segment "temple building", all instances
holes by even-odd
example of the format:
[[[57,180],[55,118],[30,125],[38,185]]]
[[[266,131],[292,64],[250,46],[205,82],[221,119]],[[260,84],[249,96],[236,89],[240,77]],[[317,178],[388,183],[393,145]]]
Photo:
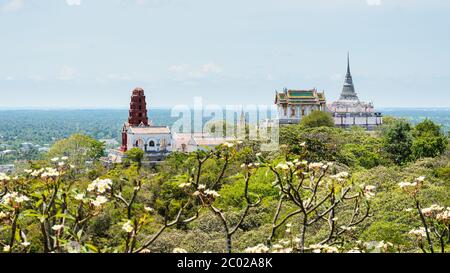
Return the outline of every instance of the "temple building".
[[[299,123],[301,119],[305,116],[309,115],[312,111],[317,110],[322,111],[326,111],[326,101],[324,92],[318,92],[317,89],[305,90],[289,90],[285,88],[282,92],[276,92],[275,103],[277,105],[278,111],[279,121],[280,125],[293,124]]]
[[[349,55],[347,57],[347,71],[343,88],[339,99],[328,106],[329,110],[332,114],[335,121],[336,126],[346,128],[354,126],[358,126],[363,127],[368,130],[372,130],[383,124],[382,114],[375,111],[373,104],[360,101],[355,90],[351,73]]]
[[[109,160],[115,163],[120,163],[128,150],[134,148],[138,148],[144,151],[145,160],[152,162],[163,160],[172,150],[172,134],[168,126],[153,126],[148,117],[146,98],[143,88],[136,88],[132,93],[128,121],[123,125],[122,132],[122,143],[120,149],[112,150],[109,155]]]

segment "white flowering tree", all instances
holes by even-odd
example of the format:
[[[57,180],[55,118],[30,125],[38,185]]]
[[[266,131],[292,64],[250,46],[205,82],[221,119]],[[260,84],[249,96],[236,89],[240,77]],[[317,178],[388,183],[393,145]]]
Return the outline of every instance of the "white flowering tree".
[[[54,158],[51,161],[51,166],[47,167],[26,170],[24,175],[15,177],[12,179],[2,178],[4,193],[1,199],[2,207],[2,221],[11,224],[5,226],[11,233],[9,244],[3,246],[10,251],[27,252],[31,245],[26,236],[26,224],[36,223],[39,227],[43,252],[62,252],[62,246],[69,241],[81,243],[81,238],[83,232],[82,227],[88,218],[95,214],[94,210],[84,211],[81,194],[76,192],[73,188],[76,180],[71,178],[71,173],[74,166],[67,164],[68,157]],[[74,199],[79,200],[80,204],[74,207]],[[78,244],[74,247],[81,248],[82,244]],[[23,227],[19,226],[22,222]],[[82,246],[87,248],[90,246]]]
[[[276,175],[276,181],[272,184],[279,189],[280,195],[276,211],[273,219],[272,230],[268,239],[269,247],[272,243],[278,230],[283,227],[287,227],[286,233],[291,234],[290,220],[298,219],[300,229],[298,238],[292,238],[289,251],[301,253],[318,249],[324,252],[332,252],[337,248],[329,246],[343,244],[343,235],[353,230],[369,216],[370,206],[368,199],[375,195],[375,187],[371,186],[357,185],[350,179],[350,174],[345,172],[332,175],[332,163],[312,163],[299,159],[283,161],[277,164],[269,162],[263,158],[259,157],[261,163]],[[321,222],[328,227],[328,235],[316,244],[307,245],[307,237],[309,227],[320,225]],[[350,217],[340,217],[340,213],[350,206],[352,207]],[[274,249],[281,248],[280,245],[273,245]]]
[[[440,205],[434,204],[427,208],[422,208],[422,207],[419,197],[420,190],[424,185],[426,177],[422,176],[415,179],[411,182],[402,182],[398,184],[402,191],[413,199],[415,209],[422,224],[418,229],[414,229],[409,232],[409,235],[416,241],[419,248],[425,253],[435,253],[435,241],[437,241],[440,246],[440,252],[445,253],[446,246],[450,241],[450,207],[446,208]]]

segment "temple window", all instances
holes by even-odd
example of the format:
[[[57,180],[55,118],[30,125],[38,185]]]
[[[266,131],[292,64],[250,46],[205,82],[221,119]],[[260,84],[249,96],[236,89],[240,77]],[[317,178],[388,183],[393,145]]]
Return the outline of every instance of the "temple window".
[[[155,142],[154,141],[150,141],[149,144],[150,147],[155,147]]]

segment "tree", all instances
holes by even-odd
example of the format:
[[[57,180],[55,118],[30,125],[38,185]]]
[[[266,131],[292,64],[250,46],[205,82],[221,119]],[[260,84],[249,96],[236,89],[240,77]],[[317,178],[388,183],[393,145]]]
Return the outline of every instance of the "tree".
[[[411,125],[407,121],[401,120],[397,120],[391,125],[386,127],[383,133],[382,139],[383,147],[388,154],[389,158],[394,162],[399,165],[401,165],[409,161],[412,153],[412,149],[413,139],[411,131]]]
[[[129,150],[128,150],[125,154],[129,160],[136,163],[140,166],[144,157],[144,153],[141,149],[137,148],[133,148]]]
[[[416,159],[427,157],[435,157],[445,152],[447,148],[448,143],[448,139],[442,132],[440,126],[434,123],[428,119],[426,119],[420,123],[416,125],[412,133],[414,137],[412,148],[413,157]]]
[[[91,137],[85,135],[79,134],[74,134],[68,138],[57,141],[51,148],[47,154],[48,158],[62,157],[64,156],[69,157],[72,162],[78,165],[83,165],[87,161],[92,161],[98,159],[104,155],[104,144]]]
[[[330,113],[329,113],[322,111],[312,111],[309,115],[305,117],[301,120],[300,124],[307,128],[322,127],[334,127],[335,123]]]

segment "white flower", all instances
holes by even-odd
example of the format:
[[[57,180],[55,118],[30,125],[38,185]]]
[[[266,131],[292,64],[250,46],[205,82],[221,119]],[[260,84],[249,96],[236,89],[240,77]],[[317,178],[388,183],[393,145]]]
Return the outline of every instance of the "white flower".
[[[61,157],[62,162],[63,161],[67,161],[69,158],[66,156],[62,156],[64,157]]]
[[[289,165],[285,163],[279,163],[275,168],[277,169],[288,170],[290,169]]]
[[[352,231],[356,229],[356,227],[352,227],[342,226],[340,228],[345,231]]]
[[[82,193],[75,195],[74,199],[75,197],[75,201],[76,200],[80,201],[84,199],[85,195]]]
[[[315,162],[317,163],[311,163],[309,164],[309,168],[313,170],[320,170],[322,168],[324,164],[319,162]]]
[[[424,181],[426,178],[425,176],[421,176],[417,178],[416,177],[415,182],[416,182],[420,183]]]
[[[26,241],[24,242],[22,242],[21,245],[25,247],[27,247],[31,245],[31,243]]]
[[[62,161],[58,163],[58,166],[61,167],[65,166],[65,162]]]
[[[145,209],[144,207],[145,211],[150,212],[154,212],[154,209],[150,207],[145,207]]]
[[[15,198],[15,202],[19,203],[19,204],[23,202],[29,201],[30,200],[27,196],[21,195]]]
[[[97,196],[96,199],[91,201],[92,205],[96,206],[94,207],[99,207],[101,206],[109,200],[106,197],[102,196]]]
[[[46,168],[44,172],[41,174],[41,178],[55,178],[59,176],[60,176],[60,172],[57,170],[53,168]]]
[[[376,188],[377,187],[370,185],[364,187],[364,194],[368,199],[376,196]]]
[[[338,253],[338,248],[336,247],[330,246],[326,244],[322,245],[320,244],[316,244],[314,245],[310,245],[309,248],[313,250],[311,251],[314,253]]]
[[[125,232],[130,233],[134,230],[134,228],[131,223],[131,221],[127,221],[122,227],[122,228]]]
[[[399,185],[399,187],[403,189],[409,187],[413,186],[412,185],[412,183],[406,182],[401,182],[397,184]]]
[[[187,188],[191,186],[193,184],[191,183],[181,183],[179,186],[179,188]]]
[[[360,249],[356,248],[353,249],[348,251],[347,253],[362,253],[362,251]]]
[[[57,231],[59,231],[64,228],[64,225],[54,225],[52,228],[52,230]]]
[[[2,212],[0,212],[0,220],[7,217],[8,215],[6,213]]]
[[[91,192],[95,190],[96,186],[96,182],[95,181],[91,183],[90,183],[87,188],[87,191]]]
[[[434,205],[430,206],[432,207],[422,209],[422,213],[427,217],[431,217],[435,215],[436,213],[444,211],[444,207],[439,206],[434,204]]]
[[[230,148],[234,147],[234,144],[229,142],[224,142],[223,145],[225,147]]]
[[[408,234],[410,235],[418,238],[421,239],[426,236],[426,231],[424,227],[422,227],[420,228],[415,230],[411,230]]]
[[[95,191],[93,190],[97,189],[97,192],[102,194],[111,189],[111,185],[113,184],[111,179],[100,179],[98,178],[95,180],[90,184],[88,186],[87,190],[90,192]]]
[[[0,173],[0,181],[9,181],[10,179],[11,178],[4,173]]]
[[[34,170],[31,174],[31,176],[36,177],[40,176],[43,171],[44,173],[44,169],[39,169],[41,170]]]
[[[51,159],[52,162],[56,162],[59,161],[59,157],[56,157]]]
[[[438,214],[437,216],[436,214],[436,220],[440,221],[441,222],[447,223],[450,222],[450,208],[447,208],[447,210],[443,212]]]
[[[205,193],[208,197],[209,196],[216,198],[221,196],[215,191],[213,190],[209,190],[209,189],[205,191]]]
[[[206,185],[201,184],[198,186],[198,190],[205,190],[206,189]]]
[[[34,171],[30,169],[29,169],[25,169],[24,172],[28,174],[30,174]]]
[[[185,249],[179,248],[175,248],[173,251],[173,253],[188,253]]]
[[[299,145],[302,147],[306,147],[306,142],[304,142]]]
[[[0,203],[4,204],[5,205],[9,205],[13,203],[14,202],[19,204],[30,200],[27,196],[23,195],[20,195],[16,192],[11,192],[13,193],[8,193],[3,196]]]
[[[7,245],[3,247],[3,251],[5,252],[9,252],[11,248],[9,247],[11,246]]]

